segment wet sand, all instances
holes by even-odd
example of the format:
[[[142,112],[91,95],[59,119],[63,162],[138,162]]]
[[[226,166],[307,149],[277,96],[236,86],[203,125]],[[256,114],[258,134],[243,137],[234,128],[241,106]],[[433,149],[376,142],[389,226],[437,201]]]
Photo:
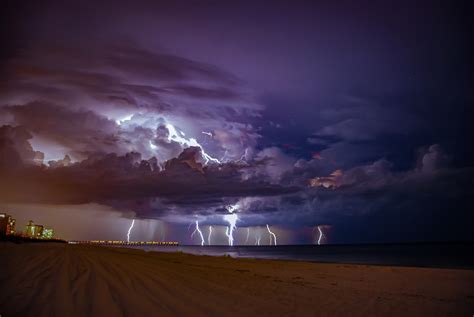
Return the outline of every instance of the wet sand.
[[[18,316],[293,316],[472,316],[474,312],[474,270],[465,270],[312,263],[200,256],[178,253],[146,252],[142,250],[59,244],[24,244],[0,243],[0,313],[1,317]]]

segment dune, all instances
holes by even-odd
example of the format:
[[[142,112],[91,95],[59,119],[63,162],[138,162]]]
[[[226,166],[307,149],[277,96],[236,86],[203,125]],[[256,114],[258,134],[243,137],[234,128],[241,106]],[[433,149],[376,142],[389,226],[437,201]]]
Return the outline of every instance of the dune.
[[[18,316],[472,316],[474,312],[474,270],[466,270],[313,263],[200,256],[178,253],[147,252],[134,249],[58,244],[24,244],[0,243],[1,266],[0,274],[0,313],[1,317]]]

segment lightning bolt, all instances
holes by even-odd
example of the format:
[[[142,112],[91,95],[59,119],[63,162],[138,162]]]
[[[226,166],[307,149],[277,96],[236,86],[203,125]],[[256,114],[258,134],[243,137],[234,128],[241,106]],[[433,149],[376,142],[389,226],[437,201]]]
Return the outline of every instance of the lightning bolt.
[[[246,148],[240,159],[240,161],[246,162],[245,159],[247,155],[249,148]]]
[[[201,240],[201,246],[205,245],[204,244],[204,238],[202,233],[199,227],[199,223],[196,219],[195,224],[195,230],[192,232],[191,237],[192,239],[194,235],[197,231],[199,233]]]
[[[268,223],[266,226],[268,231],[270,235],[270,246],[272,243],[272,236],[273,238],[275,247],[277,244],[277,240],[276,236],[270,229]]]
[[[232,214],[226,215],[224,216],[224,220],[228,222],[230,224],[229,225],[226,230],[226,236],[228,237],[229,245],[232,246],[233,246],[234,242],[233,233],[236,226],[236,221],[237,223],[238,218],[237,214],[233,213]]]
[[[256,239],[255,245],[260,245],[260,241],[261,237],[259,236],[257,236]]]
[[[238,220],[238,216],[236,213],[232,213],[235,211],[239,208],[239,204],[237,203],[238,204],[230,205],[226,206],[226,208],[229,212],[231,214],[226,215],[223,217],[225,221],[229,223],[229,225],[226,230],[226,236],[228,237],[229,245],[232,246],[234,242],[233,233],[235,229],[237,220]]]
[[[130,234],[133,227],[134,227],[135,219],[133,219],[131,224],[128,230],[127,235],[127,242],[130,242]]]
[[[169,132],[168,141],[173,141],[178,143],[184,146],[190,147],[192,146],[199,147],[203,156],[205,160],[205,164],[206,164],[210,161],[218,164],[222,163],[219,160],[213,157],[206,153],[202,146],[197,141],[195,138],[191,138],[187,139],[180,135],[177,130],[172,124],[168,123],[165,125]],[[181,134],[183,134],[184,135],[185,134],[181,132]]]
[[[246,239],[244,244],[248,244],[247,243],[249,239],[250,231],[250,227],[247,227],[247,234]]]
[[[208,245],[211,245],[211,238],[212,230],[212,226],[209,226],[208,242]]]
[[[317,228],[319,232],[319,237],[317,242],[319,246],[321,244],[321,240],[323,236],[323,233],[320,227],[318,226]]]
[[[210,132],[202,131],[202,134],[208,135],[209,137],[213,137],[213,134]]]

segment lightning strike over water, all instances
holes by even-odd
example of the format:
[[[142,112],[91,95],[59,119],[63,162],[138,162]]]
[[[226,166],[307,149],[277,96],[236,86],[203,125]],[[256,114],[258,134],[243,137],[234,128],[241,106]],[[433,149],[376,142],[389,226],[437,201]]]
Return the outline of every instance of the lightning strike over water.
[[[211,238],[212,230],[212,226],[209,226],[208,242],[208,245],[211,245]]]
[[[196,232],[198,232],[199,235],[201,239],[201,246],[205,245],[204,244],[204,240],[205,241],[202,233],[199,227],[199,223],[196,219],[195,223],[195,227],[196,225],[195,229],[191,235],[191,239],[193,237]]]
[[[250,231],[250,227],[247,227],[247,232],[246,239],[244,244],[247,244],[249,239]]]
[[[259,245],[258,246],[260,245],[260,241],[261,237],[259,236],[255,238],[257,239],[256,240],[255,245]]]
[[[225,215],[223,219],[229,223],[229,225],[226,231],[226,236],[228,237],[229,245],[232,246],[233,246],[234,242],[233,233],[236,226],[236,221],[237,223],[238,218],[237,214],[231,213],[233,214]]]
[[[133,219],[131,224],[128,230],[127,235],[127,242],[130,242],[130,234],[133,227],[134,227],[135,219]]]
[[[272,243],[272,236],[273,238],[275,247],[277,244],[277,240],[276,236],[270,229],[268,223],[266,226],[268,231],[270,234],[270,246]]]
[[[321,240],[323,236],[323,233],[320,227],[321,226],[317,226],[317,228],[319,232],[319,237],[317,243],[319,245],[321,244]]]
[[[175,127],[171,124],[167,123],[166,126],[169,132],[168,141],[173,141],[189,147],[193,146],[198,147],[200,148],[206,164],[210,161],[211,161],[218,164],[222,163],[219,160],[213,157],[206,153],[203,147],[198,143],[196,139],[192,138],[187,139],[180,135]],[[185,134],[181,132],[182,136],[183,135]]]
[[[238,220],[238,215],[234,213],[233,212],[237,210],[239,208],[239,204],[238,203],[233,205],[229,205],[225,207],[229,212],[230,214],[226,215],[223,217],[225,221],[229,223],[229,225],[226,230],[226,235],[228,238],[230,247],[231,246],[233,246],[234,242],[233,233],[235,229],[237,220]]]

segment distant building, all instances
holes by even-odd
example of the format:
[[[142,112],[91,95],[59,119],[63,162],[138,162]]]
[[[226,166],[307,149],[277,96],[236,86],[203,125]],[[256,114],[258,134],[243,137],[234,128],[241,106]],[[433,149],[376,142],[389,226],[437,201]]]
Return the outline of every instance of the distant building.
[[[25,228],[25,235],[28,237],[34,237],[35,235],[35,226],[32,220],[29,220]]]
[[[5,213],[0,213],[0,235],[10,235],[15,234],[15,219],[12,218],[12,216]]]
[[[43,234],[44,227],[42,226],[44,225],[35,225],[35,238],[42,238]]]
[[[54,236],[54,230],[50,228],[47,228],[42,225],[35,225],[33,221],[31,219],[27,224],[25,228],[25,236],[32,238],[41,239],[52,239]]]
[[[6,235],[7,233],[7,227],[8,221],[7,217],[8,215],[4,213],[0,213],[0,234],[2,235]]]
[[[31,219],[27,224],[25,230],[25,234],[27,237],[34,238],[41,238],[43,233],[43,226],[41,225],[35,225],[33,221]]]
[[[12,235],[15,234],[15,226],[16,220],[10,216],[8,216],[8,222],[7,233],[8,235]]]
[[[42,238],[45,239],[52,239],[54,236],[54,230],[50,228],[44,228],[42,232]]]

